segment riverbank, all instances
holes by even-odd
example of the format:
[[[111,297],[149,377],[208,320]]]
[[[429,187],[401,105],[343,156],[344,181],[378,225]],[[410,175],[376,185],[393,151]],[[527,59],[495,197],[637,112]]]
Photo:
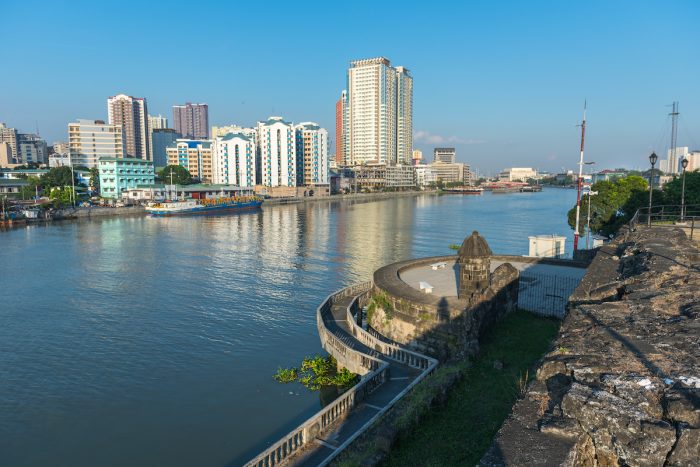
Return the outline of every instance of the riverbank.
[[[286,198],[274,198],[265,200],[263,207],[268,206],[286,204],[291,204],[336,201],[352,200],[371,201],[402,197],[407,197],[425,194],[438,194],[438,190],[427,190],[425,191],[388,192],[376,193],[364,193],[342,194],[320,197]]]
[[[126,207],[108,207],[66,208],[54,211],[50,218],[32,219],[20,219],[9,221],[0,221],[0,228],[8,229],[37,224],[45,224],[53,221],[74,220],[88,220],[100,218],[147,215],[144,206],[128,206]],[[324,197],[285,198],[267,199],[263,202],[263,207],[292,204],[343,201],[347,200],[374,201],[402,197],[415,196],[425,194],[439,194],[435,189],[427,191],[394,192],[380,193],[364,193],[335,195]]]

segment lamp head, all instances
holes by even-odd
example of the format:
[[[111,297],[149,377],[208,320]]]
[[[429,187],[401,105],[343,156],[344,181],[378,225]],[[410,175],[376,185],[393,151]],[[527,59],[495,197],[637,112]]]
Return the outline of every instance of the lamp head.
[[[686,158],[684,158],[681,163],[683,169],[685,170],[687,167],[689,163],[688,159]]]
[[[658,157],[654,151],[649,157],[649,160],[652,166],[654,166],[656,163],[658,159]]]

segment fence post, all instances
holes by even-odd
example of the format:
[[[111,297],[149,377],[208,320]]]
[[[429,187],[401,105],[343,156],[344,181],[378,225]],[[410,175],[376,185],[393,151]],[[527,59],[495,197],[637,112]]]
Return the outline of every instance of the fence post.
[[[694,224],[695,218],[694,216],[691,220],[691,224],[690,239],[693,240],[694,228]]]

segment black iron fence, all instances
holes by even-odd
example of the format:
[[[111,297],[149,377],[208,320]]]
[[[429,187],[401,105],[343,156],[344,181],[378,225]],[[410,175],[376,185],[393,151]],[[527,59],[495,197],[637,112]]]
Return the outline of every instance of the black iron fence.
[[[661,205],[657,206],[640,208],[634,215],[629,224],[632,231],[639,225],[655,226],[658,225],[675,225],[685,229],[688,236],[692,239],[696,234],[696,229],[700,227],[700,205]]]
[[[581,279],[580,277],[565,275],[558,275],[535,273],[526,271],[521,271],[519,285],[518,308],[543,316],[549,316],[563,319],[566,313],[566,308],[569,297],[577,287]]]

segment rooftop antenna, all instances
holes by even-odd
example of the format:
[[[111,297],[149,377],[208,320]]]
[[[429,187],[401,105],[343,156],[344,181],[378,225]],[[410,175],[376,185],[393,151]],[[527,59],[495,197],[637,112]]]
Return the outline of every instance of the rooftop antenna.
[[[577,193],[576,216],[574,239],[574,251],[578,250],[579,230],[580,214],[581,200],[582,180],[584,160],[584,147],[585,135],[587,102],[584,99],[584,104],[583,119],[581,125],[580,161],[579,162],[579,172],[577,182]]]
[[[37,136],[40,136],[39,129],[38,120],[36,120],[35,123],[36,128],[36,132]]]

